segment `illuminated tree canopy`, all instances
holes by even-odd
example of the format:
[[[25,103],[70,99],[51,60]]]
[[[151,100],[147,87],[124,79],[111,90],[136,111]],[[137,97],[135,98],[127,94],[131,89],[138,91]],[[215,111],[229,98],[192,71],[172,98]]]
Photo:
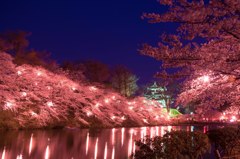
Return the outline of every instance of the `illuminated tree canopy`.
[[[91,85],[83,80],[73,81],[70,74],[60,71],[52,72],[41,67],[37,67],[29,65],[24,65],[18,66],[13,63],[13,59],[8,53],[0,52],[0,106],[0,128],[36,128],[62,126],[87,127],[109,127],[120,126],[157,124],[167,122],[166,113],[163,113],[161,107],[155,107],[154,101],[149,103],[146,102],[144,97],[139,97],[132,99],[128,99],[116,92],[101,85]]]
[[[162,71],[156,73],[158,77],[167,79],[170,78],[178,79],[180,78],[185,79],[182,91],[179,95],[177,101],[182,104],[186,104],[193,101],[197,103],[200,106],[198,111],[201,112],[211,109],[216,109],[225,110],[232,107],[240,108],[240,53],[240,1],[220,0],[211,0],[208,2],[201,1],[169,0],[160,0],[160,5],[165,5],[168,9],[166,12],[158,14],[159,13],[146,13],[142,17],[148,19],[150,23],[177,23],[178,27],[175,34],[166,34],[162,35],[162,39],[157,46],[151,46],[144,43],[141,53],[152,57],[162,61]],[[173,74],[169,74],[169,69],[174,69],[177,71]],[[202,40],[202,44],[196,42]]]

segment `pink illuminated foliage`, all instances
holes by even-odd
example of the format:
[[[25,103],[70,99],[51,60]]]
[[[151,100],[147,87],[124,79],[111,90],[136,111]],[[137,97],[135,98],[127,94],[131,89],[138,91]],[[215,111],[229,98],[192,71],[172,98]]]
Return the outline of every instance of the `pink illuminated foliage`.
[[[107,127],[133,125],[146,125],[142,119],[147,119],[149,124],[156,124],[165,121],[164,114],[161,108],[151,104],[151,101],[146,102],[143,97],[128,99],[115,92],[106,88],[102,85],[94,85],[86,84],[82,78],[82,80],[74,81],[68,78],[70,75],[61,70],[54,73],[41,67],[36,67],[28,65],[24,65],[18,66],[13,64],[11,55],[1,52],[0,53],[0,106],[0,127],[21,128],[36,127],[36,128],[43,127],[68,126],[91,127],[98,126]],[[160,119],[156,120],[156,116],[160,114],[164,117]],[[13,121],[16,122],[14,126],[8,123]]]
[[[222,0],[211,0],[207,2],[202,0],[198,1],[172,0],[160,0],[160,5],[164,5],[169,9],[163,13],[145,13],[143,16],[144,19],[148,19],[150,23],[162,23],[171,22],[179,25],[178,26],[176,34],[163,34],[162,39],[157,46],[151,46],[147,44],[144,44],[141,53],[162,61],[162,71],[157,73],[157,77],[168,79],[184,79],[183,88],[177,99],[178,103],[185,105],[191,102],[199,106],[197,111],[201,113],[212,108],[222,110],[231,109],[232,106],[239,109],[240,103],[240,51],[239,53],[240,45],[240,1]],[[173,74],[169,74],[168,69],[174,69],[177,71]],[[204,41],[201,45],[195,42],[200,40]]]

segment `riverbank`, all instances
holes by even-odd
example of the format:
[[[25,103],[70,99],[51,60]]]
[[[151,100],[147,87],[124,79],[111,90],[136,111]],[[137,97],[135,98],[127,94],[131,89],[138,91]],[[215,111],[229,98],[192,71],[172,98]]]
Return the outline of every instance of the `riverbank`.
[[[11,128],[7,127],[5,128],[1,127],[0,130],[42,130],[61,129],[104,129],[119,128],[123,128],[121,127],[127,128],[134,127],[136,128],[141,127],[145,127],[164,126],[216,126],[214,125],[219,126],[240,126],[240,122],[235,122],[231,123],[227,122],[210,122],[192,121],[186,121],[184,122],[170,122],[166,123],[166,122],[158,124],[139,124],[132,122],[128,124],[125,123],[124,125],[114,125],[112,126],[99,124],[89,125],[81,125],[77,126],[71,125],[56,125],[40,127],[35,126],[33,127],[21,127]]]

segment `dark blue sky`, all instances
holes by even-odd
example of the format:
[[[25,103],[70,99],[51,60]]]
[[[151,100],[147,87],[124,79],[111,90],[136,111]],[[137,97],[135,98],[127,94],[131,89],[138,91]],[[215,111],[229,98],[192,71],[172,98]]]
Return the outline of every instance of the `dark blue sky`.
[[[118,64],[123,64],[130,68],[140,79],[140,83],[145,83],[151,81],[154,74],[159,68],[159,62],[149,57],[141,55],[137,50],[140,49],[142,43],[156,44],[162,32],[170,32],[174,30],[175,26],[170,26],[166,24],[149,24],[140,18],[143,12],[160,12],[164,10],[156,0],[80,0],[43,0],[39,1],[31,0],[9,0],[1,2],[0,13],[0,31],[11,30],[22,30],[32,32],[30,39],[30,47],[40,50],[46,50],[51,52],[53,58],[60,62],[64,60],[77,60],[94,59],[99,60],[111,66]]]

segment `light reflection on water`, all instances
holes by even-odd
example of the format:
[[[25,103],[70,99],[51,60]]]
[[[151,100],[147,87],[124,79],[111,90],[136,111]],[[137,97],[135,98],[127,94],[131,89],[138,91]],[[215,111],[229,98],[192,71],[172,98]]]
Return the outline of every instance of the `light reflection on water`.
[[[104,155],[104,159],[107,159],[107,141],[105,144]]]
[[[97,159],[98,151],[98,139],[97,137],[96,142],[94,152],[94,159]]]
[[[198,130],[204,132],[208,130],[207,126],[202,127],[186,126],[157,126],[153,127],[129,128],[120,128],[106,129],[91,131],[87,129],[61,130],[48,130],[18,131],[0,131],[0,155],[1,159],[27,159],[31,158],[58,159],[76,159],[80,158],[89,159],[125,159],[133,153],[136,149],[135,141],[142,138],[147,135],[151,137],[158,136],[163,136],[166,131],[176,130],[180,130],[194,131]]]
[[[49,159],[50,155],[49,150],[49,146],[48,144],[45,151],[45,155],[44,159]]]
[[[6,152],[5,148],[5,146],[2,153],[2,155],[1,159],[5,159],[5,152],[6,154],[5,150]]]
[[[31,155],[33,142],[33,134],[31,134],[31,136],[29,146],[29,157]]]
[[[86,144],[86,156],[88,153],[89,141],[89,133],[87,133]]]

